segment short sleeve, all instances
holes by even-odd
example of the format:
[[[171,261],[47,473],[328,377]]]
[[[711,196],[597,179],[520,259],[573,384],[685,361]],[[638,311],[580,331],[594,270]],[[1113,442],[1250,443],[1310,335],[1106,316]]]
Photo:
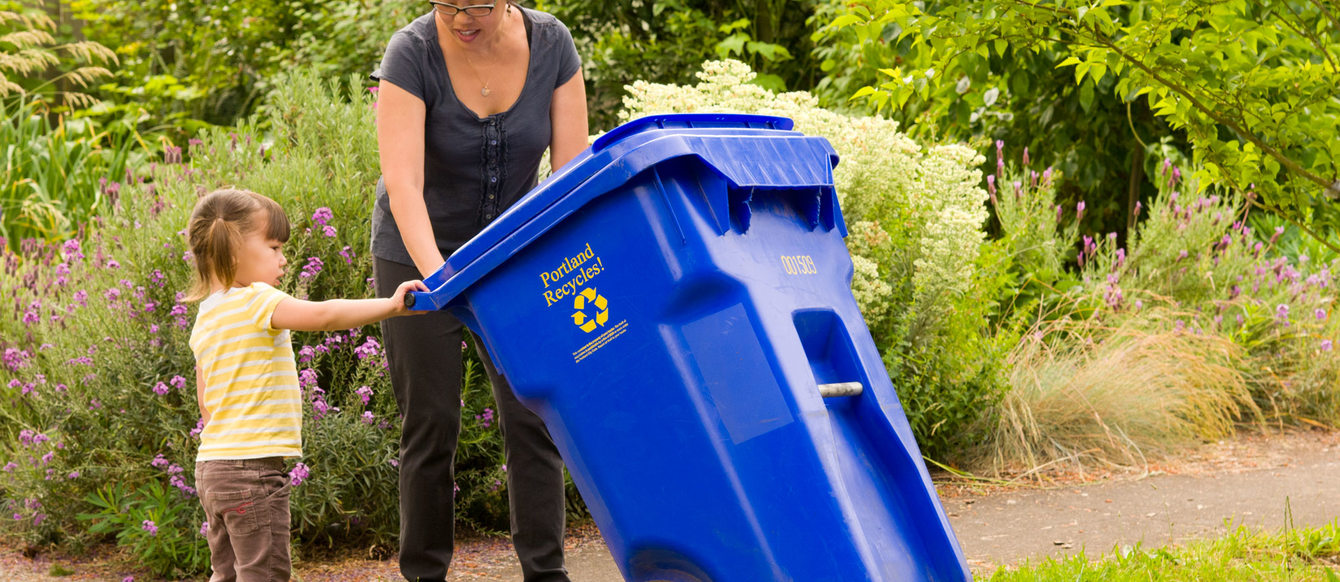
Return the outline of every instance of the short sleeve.
[[[405,28],[394,34],[389,42],[379,67],[370,75],[372,79],[378,81],[385,80],[425,101],[425,83],[423,67],[423,41]]]
[[[271,318],[278,304],[290,296],[264,283],[254,283],[247,288],[247,293],[253,295],[247,299],[243,309],[245,316],[259,328],[267,330],[275,330],[271,325]]]
[[[581,61],[569,29],[562,22],[555,19],[557,32],[554,51],[557,56],[557,63],[556,70],[558,71],[557,80],[554,88],[556,89],[569,81],[581,68]]]

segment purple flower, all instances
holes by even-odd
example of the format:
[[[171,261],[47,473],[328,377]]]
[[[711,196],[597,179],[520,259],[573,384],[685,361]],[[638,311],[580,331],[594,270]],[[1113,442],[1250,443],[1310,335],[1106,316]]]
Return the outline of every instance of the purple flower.
[[[299,461],[289,473],[289,477],[291,482],[291,486],[295,487],[301,485],[310,475],[309,467]]]
[[[160,381],[153,386],[153,391],[160,396],[165,395],[171,390],[168,385]]]
[[[1023,152],[1022,159],[1022,163],[1024,166],[1028,166],[1030,162],[1029,150],[1028,147],[1025,147]]]
[[[1137,201],[1134,207],[1133,214],[1138,217],[1140,214],[1142,209],[1142,205],[1141,202]]]
[[[30,365],[28,361],[31,356],[26,350],[20,350],[16,348],[6,348],[3,357],[3,364],[11,371],[17,371]]]
[[[1179,253],[1177,261],[1181,261],[1188,258],[1189,254],[1187,250],[1181,250]]]
[[[80,472],[78,471],[73,471],[68,474],[68,479],[72,479],[70,480],[76,479],[80,476]]]
[[[305,368],[299,372],[300,387],[304,389],[317,384],[317,374],[312,368]]]
[[[1276,315],[1277,319],[1287,323],[1289,311],[1289,306],[1286,304],[1279,304],[1276,309]]]
[[[380,352],[380,344],[372,337],[368,337],[365,343],[354,350],[359,360],[377,356]]]
[[[1086,205],[1084,201],[1079,201],[1077,205],[1077,221],[1082,220],[1082,217],[1085,210]]]
[[[1333,346],[1332,340],[1328,339],[1324,339],[1326,340],[1322,340],[1319,347],[1322,352],[1328,352],[1332,350]]]
[[[324,399],[320,398],[312,399],[312,404],[315,415],[317,419],[323,418],[332,408]]]
[[[323,261],[318,257],[309,257],[307,263],[303,268],[299,278],[307,279],[314,277],[321,272],[323,265]]]
[[[160,452],[151,462],[151,466],[162,469],[168,467],[171,463]]]
[[[179,375],[175,375],[169,381],[170,385],[178,389],[184,389],[186,383],[186,379]]]
[[[312,216],[312,220],[319,225],[328,225],[329,220],[333,218],[333,213],[331,209],[327,207],[321,207],[316,209]]]
[[[364,411],[361,416],[361,422],[370,425],[375,423],[375,417],[371,411]]]
[[[369,387],[365,385],[357,389],[356,393],[360,398],[363,404],[366,405],[370,402],[370,399],[374,391]]]
[[[3,472],[11,472],[19,466],[13,462],[8,462],[2,467]]]
[[[142,523],[142,529],[147,532],[152,536],[156,536],[158,529],[154,521],[150,520],[144,520]]]
[[[208,521],[203,521],[199,531],[200,535],[205,536],[209,533],[210,526]]]
[[[1280,226],[1275,228],[1274,233],[1270,239],[1268,244],[1273,245],[1278,239],[1285,231],[1285,226]]]

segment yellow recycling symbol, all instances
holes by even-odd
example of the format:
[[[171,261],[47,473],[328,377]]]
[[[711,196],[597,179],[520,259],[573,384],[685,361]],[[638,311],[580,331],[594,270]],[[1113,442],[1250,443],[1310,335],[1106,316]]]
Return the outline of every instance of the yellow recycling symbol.
[[[572,316],[575,325],[587,333],[595,330],[597,326],[604,326],[609,317],[606,299],[597,293],[594,288],[586,288],[575,296],[573,305],[575,310]],[[596,315],[589,319],[585,311],[588,303],[596,309]]]

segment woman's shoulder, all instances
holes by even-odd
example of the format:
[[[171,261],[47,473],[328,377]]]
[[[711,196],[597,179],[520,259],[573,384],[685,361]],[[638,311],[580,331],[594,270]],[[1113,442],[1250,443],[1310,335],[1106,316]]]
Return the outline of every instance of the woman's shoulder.
[[[423,42],[435,38],[436,32],[435,21],[433,17],[433,11],[426,14],[419,16],[395,32],[392,37],[394,39],[398,37],[403,38],[408,38],[418,42]]]
[[[571,35],[567,27],[556,17],[552,14],[535,9],[523,7],[519,7],[525,12],[526,17],[530,20],[533,30],[542,32],[544,38],[556,40],[565,39],[570,39]]]

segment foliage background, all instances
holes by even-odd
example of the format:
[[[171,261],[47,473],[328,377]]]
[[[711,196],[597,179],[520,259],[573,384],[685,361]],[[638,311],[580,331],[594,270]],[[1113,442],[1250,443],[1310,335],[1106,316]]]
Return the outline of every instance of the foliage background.
[[[1340,422],[1337,287],[1336,202],[1259,146],[1262,142],[1313,174],[1335,177],[1336,28],[1318,3],[1052,2],[1033,6],[993,0],[916,4],[886,0],[767,0],[748,2],[547,0],[535,5],[559,15],[573,30],[583,57],[594,129],[653,112],[728,111],[788,115],[806,133],[828,137],[843,158],[836,173],[856,269],[852,286],[927,459],[949,469],[1003,474],[1092,463],[1142,464],[1152,455],[1262,422],[1333,426]],[[0,69],[22,91],[0,96],[0,264],[0,419],[0,501],[6,511],[0,530],[31,545],[117,542],[163,576],[187,576],[204,568],[199,508],[190,483],[197,416],[186,337],[192,306],[180,302],[190,266],[180,232],[196,195],[226,184],[257,190],[281,200],[296,225],[286,290],[314,299],[370,295],[366,233],[376,168],[375,95],[363,89],[389,34],[427,8],[417,1],[340,3],[73,0],[0,4],[22,18],[0,18],[0,63],[27,49],[61,56],[39,67]],[[397,419],[375,326],[336,333],[294,335],[302,359],[307,457],[294,470],[294,530],[298,554],[354,545],[388,553],[394,544]],[[501,446],[486,382],[469,353],[457,485],[461,522],[484,532],[507,528]],[[1211,99],[1190,103],[1178,87],[1193,95],[1232,94],[1238,108]],[[1140,72],[1142,66],[1177,74],[1170,83]],[[570,488],[570,511],[580,516],[581,502]]]

